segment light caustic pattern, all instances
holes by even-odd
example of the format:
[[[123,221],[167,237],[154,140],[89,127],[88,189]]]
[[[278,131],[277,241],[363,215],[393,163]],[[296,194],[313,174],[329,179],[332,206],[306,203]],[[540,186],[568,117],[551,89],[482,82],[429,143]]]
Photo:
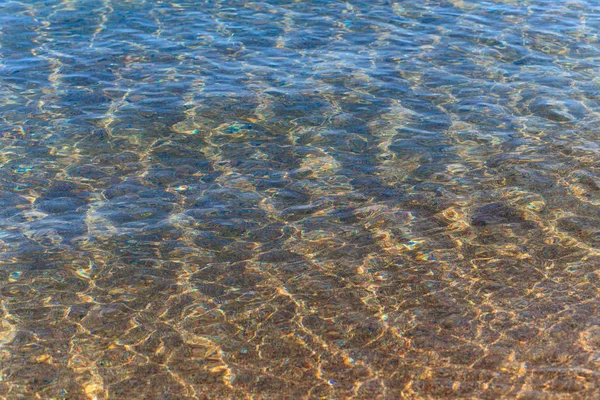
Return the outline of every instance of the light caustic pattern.
[[[9,399],[299,399],[452,398],[588,399],[600,397],[600,330],[598,265],[600,261],[599,28],[600,7],[594,1],[305,1],[7,1],[0,5],[0,396]]]

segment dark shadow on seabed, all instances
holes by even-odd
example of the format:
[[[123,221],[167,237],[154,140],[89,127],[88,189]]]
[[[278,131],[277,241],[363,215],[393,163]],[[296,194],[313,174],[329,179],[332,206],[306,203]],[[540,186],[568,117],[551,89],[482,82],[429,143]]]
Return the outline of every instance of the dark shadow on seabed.
[[[594,1],[441,1],[397,2],[93,1],[7,1],[0,3],[0,308],[0,396],[11,399],[27,398],[105,399],[454,398],[588,399],[599,397],[600,329],[598,271],[600,235],[599,68],[599,7]]]

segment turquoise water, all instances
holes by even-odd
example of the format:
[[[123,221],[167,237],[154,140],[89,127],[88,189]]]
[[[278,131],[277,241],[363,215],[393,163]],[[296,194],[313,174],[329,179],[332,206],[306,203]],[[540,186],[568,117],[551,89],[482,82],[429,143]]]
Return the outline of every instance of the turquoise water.
[[[593,1],[259,1],[63,1],[0,2],[0,396],[9,399],[461,399],[588,399],[600,397],[600,249],[600,78],[600,4]]]

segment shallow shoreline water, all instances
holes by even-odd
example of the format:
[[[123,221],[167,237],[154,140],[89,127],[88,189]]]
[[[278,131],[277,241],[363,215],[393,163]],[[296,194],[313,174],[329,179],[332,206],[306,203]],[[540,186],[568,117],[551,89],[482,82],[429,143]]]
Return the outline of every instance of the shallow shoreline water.
[[[0,6],[0,394],[3,398],[130,399],[317,399],[445,399],[587,399],[599,397],[600,351],[599,283],[600,201],[598,4],[584,1],[436,1],[402,2],[85,1],[5,1]]]

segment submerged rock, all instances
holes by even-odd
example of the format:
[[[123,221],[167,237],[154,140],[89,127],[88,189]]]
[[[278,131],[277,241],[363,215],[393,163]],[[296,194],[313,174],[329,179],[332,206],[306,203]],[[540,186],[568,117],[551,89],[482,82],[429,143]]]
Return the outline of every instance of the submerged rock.
[[[472,218],[472,225],[480,227],[491,225],[501,224],[520,223],[525,221],[523,213],[518,210],[503,203],[493,203],[476,209]]]

